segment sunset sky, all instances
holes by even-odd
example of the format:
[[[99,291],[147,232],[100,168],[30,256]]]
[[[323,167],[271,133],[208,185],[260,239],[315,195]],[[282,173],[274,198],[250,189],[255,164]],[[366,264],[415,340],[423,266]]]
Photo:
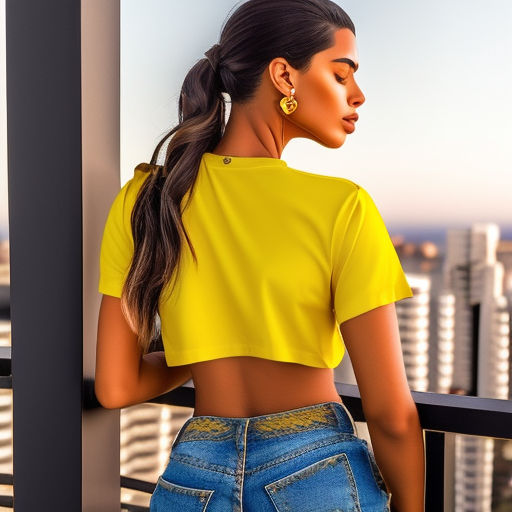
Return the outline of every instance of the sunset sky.
[[[337,1],[354,21],[360,67],[355,76],[367,100],[358,110],[360,118],[353,134],[349,134],[344,145],[337,149],[329,149],[306,139],[295,139],[285,148],[282,157],[291,167],[351,179],[366,188],[374,199],[388,226],[461,226],[477,222],[494,221],[504,228],[512,225],[512,96],[509,91],[512,80],[512,34],[509,29],[512,18],[512,3],[507,0],[495,0],[486,4],[472,0],[413,2],[407,0]],[[185,2],[162,0],[121,0],[121,183],[132,177],[134,165],[149,159],[161,135],[176,123],[178,94],[186,72],[219,37],[221,26],[230,9],[242,2],[219,0],[192,0]],[[6,144],[5,139],[5,47],[4,18],[5,0],[1,0],[0,117],[3,124],[0,130],[0,234],[7,229]]]

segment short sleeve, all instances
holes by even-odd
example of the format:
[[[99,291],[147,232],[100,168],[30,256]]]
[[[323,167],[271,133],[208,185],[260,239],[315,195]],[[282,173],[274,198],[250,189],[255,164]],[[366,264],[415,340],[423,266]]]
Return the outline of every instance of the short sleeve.
[[[105,224],[101,244],[99,263],[100,272],[98,289],[100,293],[117,297],[121,297],[122,288],[131,264],[134,248],[134,244],[131,229],[131,212],[135,202],[138,191],[148,173],[136,172],[134,177],[125,183],[115,197],[111,205]]]
[[[357,184],[357,189],[342,207],[335,222],[332,243],[332,293],[335,316],[338,324],[375,308],[413,295],[390,237],[383,220],[372,198],[364,188]]]

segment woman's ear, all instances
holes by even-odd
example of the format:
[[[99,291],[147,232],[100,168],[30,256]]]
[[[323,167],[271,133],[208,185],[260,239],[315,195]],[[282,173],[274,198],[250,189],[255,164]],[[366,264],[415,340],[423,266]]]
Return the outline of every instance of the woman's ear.
[[[291,87],[296,87],[294,79],[297,72],[283,57],[276,57],[269,63],[268,68],[269,76],[274,86],[279,92],[282,95],[289,96]]]

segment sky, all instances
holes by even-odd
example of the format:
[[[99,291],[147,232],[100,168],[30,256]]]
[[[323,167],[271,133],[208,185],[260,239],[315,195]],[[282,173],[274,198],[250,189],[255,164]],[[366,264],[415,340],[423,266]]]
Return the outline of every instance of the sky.
[[[509,91],[512,80],[512,33],[509,29],[512,19],[512,1],[494,0],[485,4],[472,0],[413,2],[405,0],[346,0],[337,2],[355,23],[359,68],[355,77],[367,100],[358,110],[360,120],[341,148],[330,149],[304,138],[291,140],[281,156],[292,167],[317,173],[348,178],[366,188],[375,201],[388,227],[469,226],[474,222],[497,222],[503,229],[512,226],[512,143],[512,96]],[[148,161],[159,139],[177,120],[178,95],[186,72],[220,36],[221,26],[230,11],[242,2],[222,0],[191,0],[184,2],[165,0],[121,0],[121,183],[130,178],[136,164]],[[7,208],[5,120],[5,39],[3,19],[5,0],[1,0],[0,92],[0,164],[0,233],[7,227]]]

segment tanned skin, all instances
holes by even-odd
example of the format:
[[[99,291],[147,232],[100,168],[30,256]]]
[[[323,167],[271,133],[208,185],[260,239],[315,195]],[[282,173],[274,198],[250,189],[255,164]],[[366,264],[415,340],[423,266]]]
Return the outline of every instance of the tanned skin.
[[[131,332],[121,312],[119,298],[103,295],[99,316],[95,390],[99,400],[107,408],[125,407],[160,395],[193,379],[196,398],[194,416],[203,415],[246,417],[282,411],[327,401],[342,402],[333,383],[333,370],[246,356],[229,357],[179,366],[167,366],[162,352],[147,354],[142,358],[137,346],[135,334]],[[365,98],[354,77],[354,70],[348,63],[331,61],[345,56],[359,66],[355,36],[348,28],[335,31],[335,42],[333,46],[314,55],[310,69],[304,74],[295,69],[282,57],[273,59],[263,73],[262,81],[253,100],[245,105],[232,104],[230,115],[223,137],[213,153],[224,156],[280,158],[285,145],[295,137],[307,138],[329,148],[340,148],[347,137],[342,118],[354,113],[364,103]],[[392,512],[424,512],[424,451],[423,436],[417,412],[406,378],[395,307],[392,303],[374,309],[340,324],[340,329],[355,372],[375,456],[392,497]],[[290,115],[284,114],[279,105],[281,98],[289,93],[294,86],[298,108]]]

